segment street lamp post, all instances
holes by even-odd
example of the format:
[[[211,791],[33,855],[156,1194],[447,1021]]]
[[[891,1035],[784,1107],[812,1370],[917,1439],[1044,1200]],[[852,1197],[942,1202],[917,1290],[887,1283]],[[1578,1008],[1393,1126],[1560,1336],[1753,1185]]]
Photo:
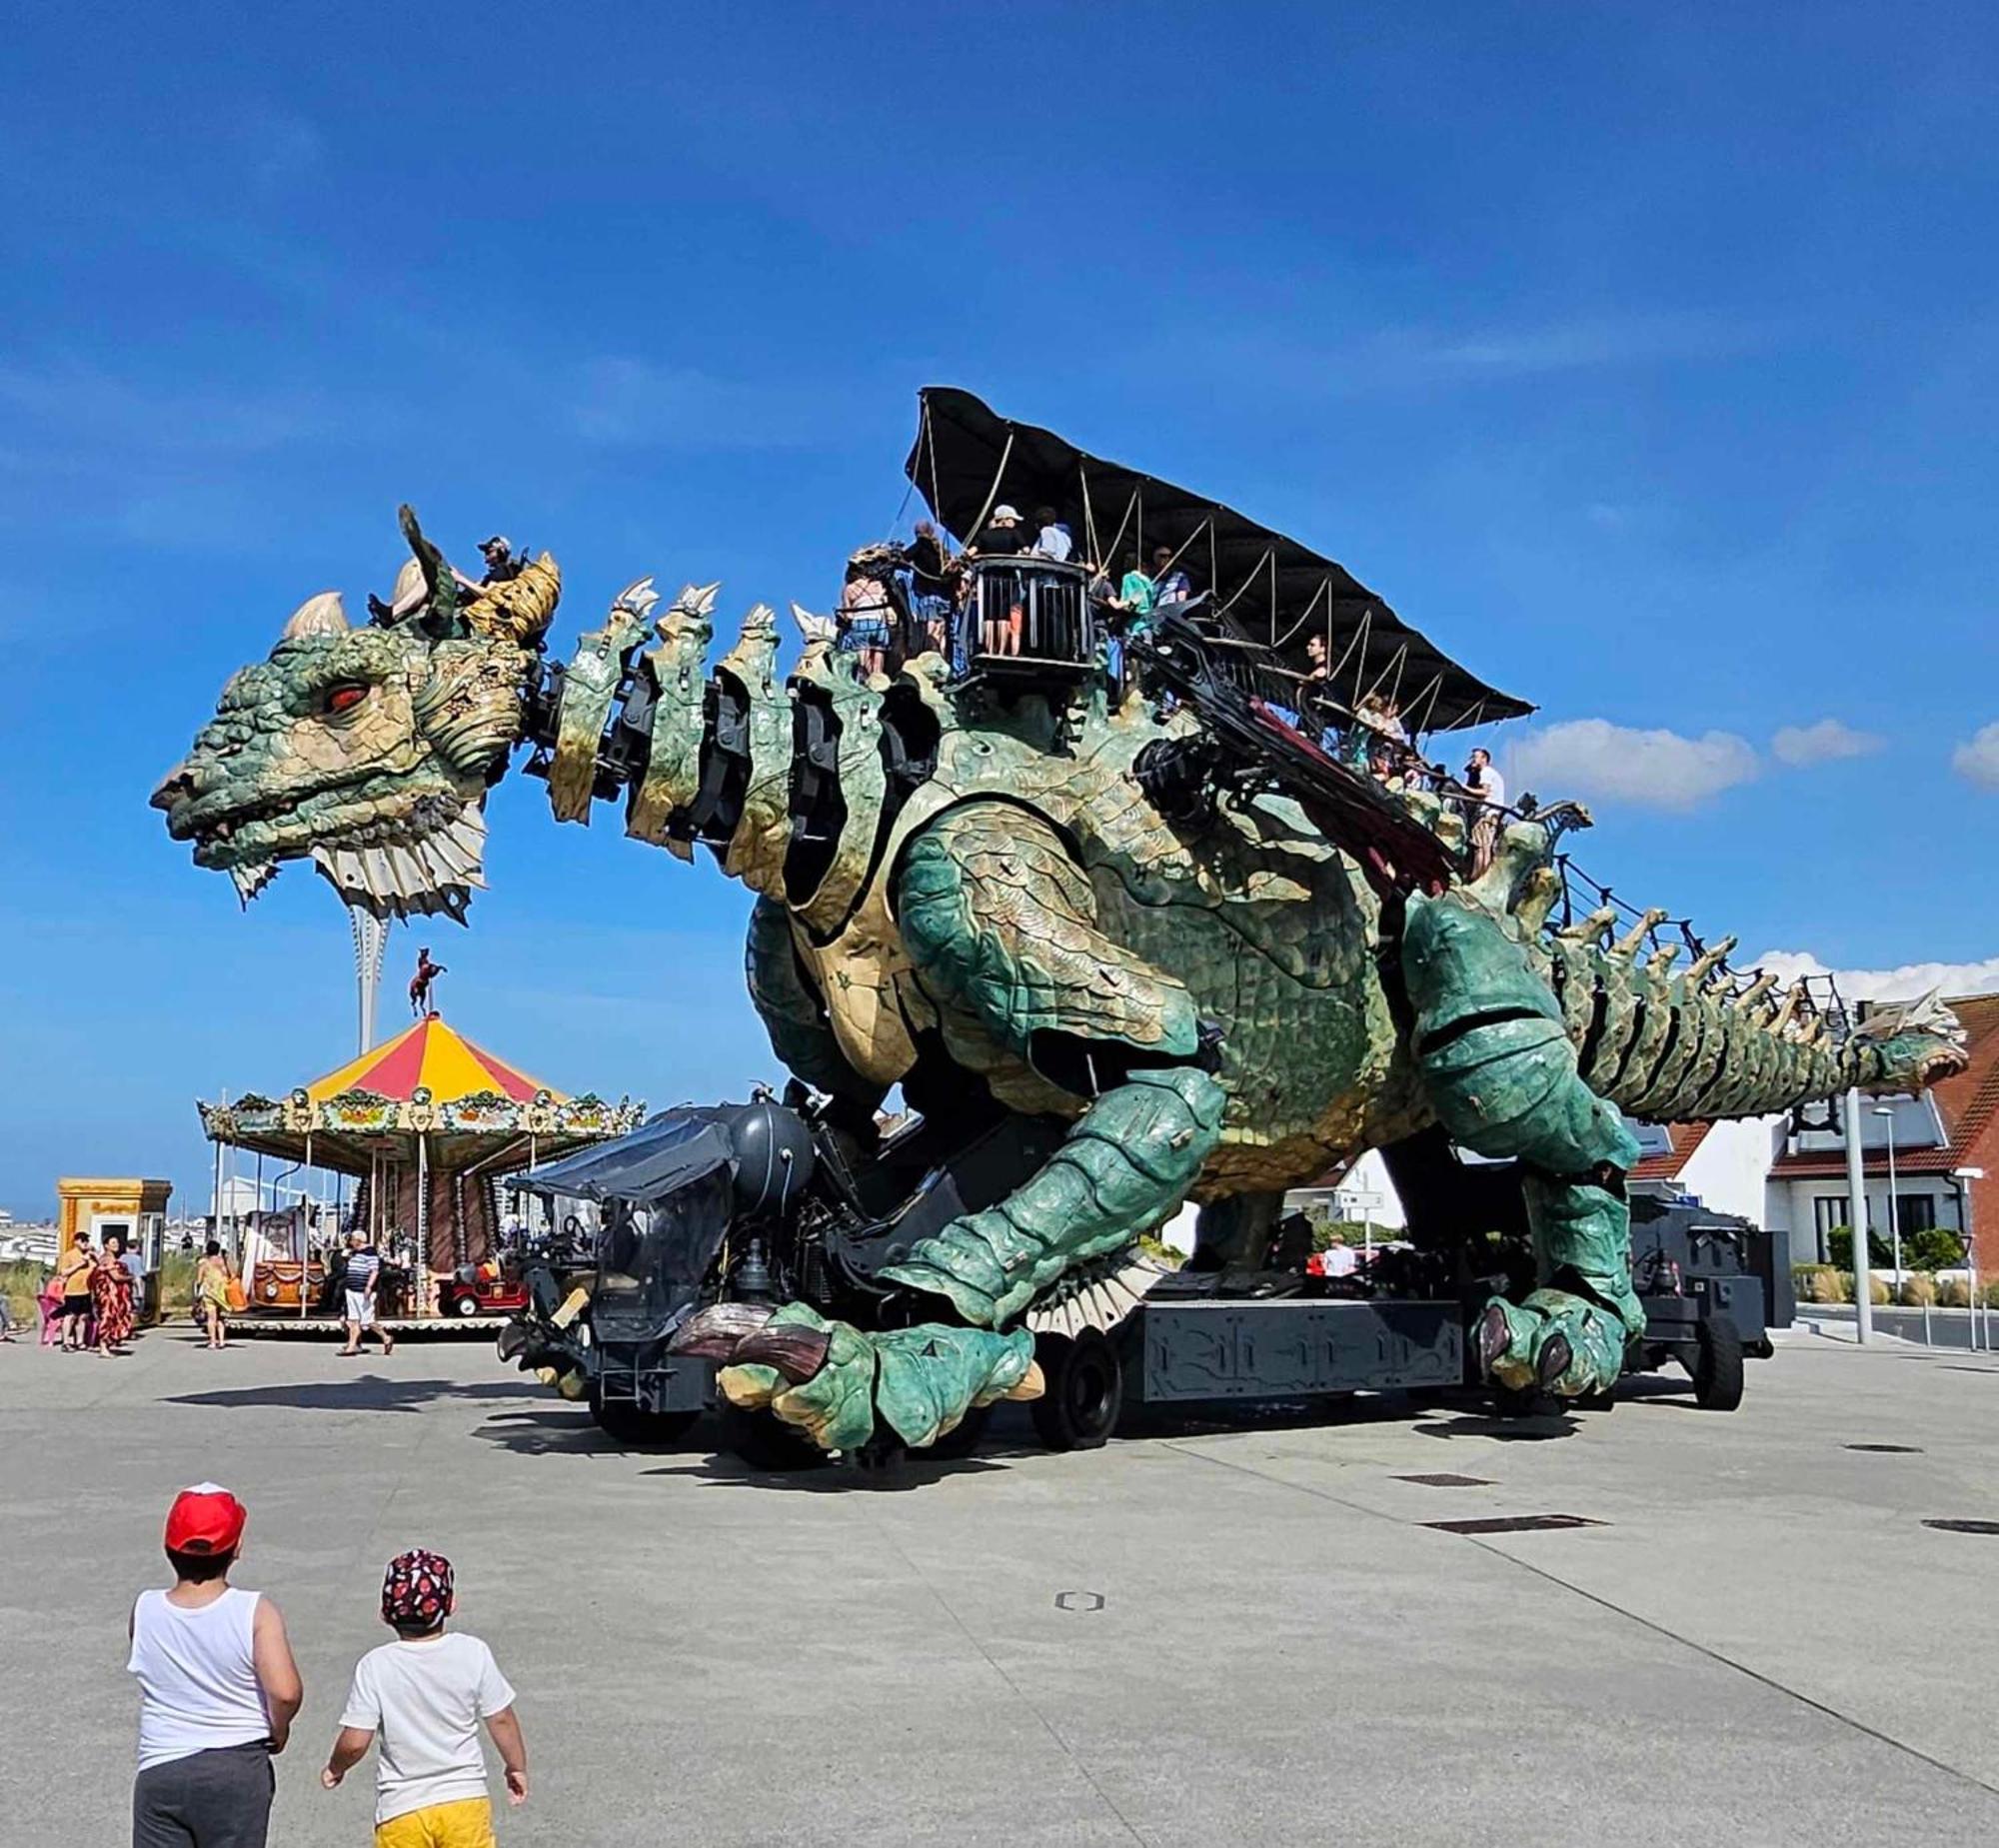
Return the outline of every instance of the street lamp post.
[[[1872,1114],[1885,1120],[1887,1140],[1889,1221],[1896,1285],[1900,1287],[1902,1280],[1902,1261],[1899,1233],[1896,1162],[1896,1150],[1892,1106],[1883,1104],[1874,1106]]]
[[[1845,1092],[1844,1135],[1849,1189],[1856,1338],[1861,1344],[1870,1341],[1872,1328],[1868,1241],[1868,1215],[1865,1195],[1864,1160],[1861,1145],[1861,1094],[1857,1086]]]
[[[1977,1306],[1978,1288],[1973,1225],[1971,1221],[1969,1182],[1985,1178],[1985,1169],[1975,1166],[1965,1166],[1951,1170],[1950,1178],[1958,1185],[1960,1208],[1960,1234],[1965,1245],[1965,1260],[1967,1269],[1969,1300],[1972,1306],[1969,1313],[1972,1346],[1977,1346],[1978,1318]]]

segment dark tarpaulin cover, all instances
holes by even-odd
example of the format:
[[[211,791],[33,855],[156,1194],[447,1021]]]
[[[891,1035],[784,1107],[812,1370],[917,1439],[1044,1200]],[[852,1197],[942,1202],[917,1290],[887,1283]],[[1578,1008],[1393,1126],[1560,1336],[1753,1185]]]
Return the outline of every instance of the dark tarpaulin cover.
[[[1069,525],[1081,554],[1089,553],[1091,530],[1103,551],[1172,545],[1196,592],[1207,591],[1241,635],[1276,649],[1293,670],[1304,671],[1306,636],[1329,633],[1336,696],[1349,703],[1372,689],[1392,696],[1413,731],[1448,729],[1527,715],[1533,705],[1493,689],[1450,659],[1338,564],[1208,498],[1079,450],[1051,431],[1001,418],[976,396],[956,388],[928,387],[919,394],[924,415],[905,470],[940,522],[964,540],[992,506],[1006,501],[1028,519],[1039,505],[1052,506]]]
[[[542,1196],[648,1204],[734,1161],[736,1152],[726,1119],[735,1112],[726,1105],[721,1108],[691,1108],[665,1112],[624,1137],[596,1145],[512,1181],[511,1185]]]

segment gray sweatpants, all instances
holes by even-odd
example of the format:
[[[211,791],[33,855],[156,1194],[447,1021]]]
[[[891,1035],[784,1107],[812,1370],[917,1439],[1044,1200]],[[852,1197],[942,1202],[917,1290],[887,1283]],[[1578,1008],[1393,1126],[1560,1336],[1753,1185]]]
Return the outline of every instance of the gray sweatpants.
[[[132,1848],[266,1848],[269,1817],[276,1779],[267,1742],[204,1751],[141,1771],[134,1782]]]

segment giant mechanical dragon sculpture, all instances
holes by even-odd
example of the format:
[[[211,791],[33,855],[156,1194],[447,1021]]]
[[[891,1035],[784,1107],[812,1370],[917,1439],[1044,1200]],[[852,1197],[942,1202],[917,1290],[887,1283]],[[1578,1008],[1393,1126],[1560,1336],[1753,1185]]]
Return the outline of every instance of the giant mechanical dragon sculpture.
[[[725,1361],[721,1384],[737,1405],[765,1406],[826,1449],[855,1450],[880,1432],[926,1445],[981,1405],[1037,1389],[1025,1312],[1080,1268],[1123,1250],[1191,1198],[1201,1205],[1197,1262],[1258,1252],[1281,1193],[1370,1147],[1465,1148],[1515,1164],[1539,1276],[1523,1300],[1492,1299],[1472,1329],[1479,1364],[1495,1382],[1576,1397],[1608,1388],[1644,1318],[1631,1286],[1623,1179],[1638,1150],[1624,1122],[1768,1113],[1849,1088],[1908,1091],[1961,1066],[1961,1035],[1948,1012],[1927,1004],[1833,1024],[1802,995],[1730,975],[1717,948],[1682,969],[1604,913],[1551,928],[1562,886],[1545,821],[1513,821],[1483,876],[1467,878],[1462,823],[1431,796],[1401,796],[1359,827],[1327,810],[1334,782],[1226,781],[1197,701],[1134,688],[1113,705],[1103,676],[1003,694],[931,653],[869,680],[811,624],[802,660],[783,677],[774,612],[760,605],[711,673],[713,587],[683,590],[654,624],[650,580],[626,590],[564,671],[542,661],[561,579],[546,554],[507,582],[476,587],[452,573],[404,510],[416,562],[373,625],[352,628],[331,593],[302,605],[268,659],[236,674],[189,756],[154,794],[172,835],[252,897],[283,861],[311,857],[345,895],[394,910],[458,908],[479,874],[485,796],[531,742],[558,820],[580,821],[623,788],[628,834],[685,860],[703,843],[752,892],[749,986],[779,1059],[864,1129],[893,1085],[917,1107],[969,1090],[1070,1124],[1054,1153],[1008,1196],[916,1245],[890,1273],[901,1299],[867,1328],[792,1303],[769,1315],[696,1316],[680,1345]]]

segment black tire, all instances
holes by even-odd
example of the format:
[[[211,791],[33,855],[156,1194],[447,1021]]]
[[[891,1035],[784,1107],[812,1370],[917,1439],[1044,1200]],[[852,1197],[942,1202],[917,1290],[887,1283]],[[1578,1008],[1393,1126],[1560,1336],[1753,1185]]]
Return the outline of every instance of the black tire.
[[[917,1458],[931,1457],[941,1460],[958,1460],[972,1455],[983,1439],[991,1420],[993,1408],[989,1406],[971,1410],[958,1425],[925,1448],[912,1453]]]
[[[1030,1411],[1035,1430],[1047,1449],[1063,1451],[1101,1447],[1115,1428],[1122,1408],[1123,1387],[1122,1366],[1115,1347],[1100,1330],[1086,1329],[1075,1337],[1044,1335],[1036,1340],[1036,1358],[1042,1369],[1046,1389],[1042,1397],[1031,1402]]]
[[[1499,1419],[1517,1419],[1535,1416],[1554,1409],[1547,1396],[1536,1386],[1516,1387],[1504,1386],[1494,1382],[1490,1388],[1493,1412]]]
[[[698,1411],[649,1412],[625,1400],[606,1401],[594,1390],[590,1393],[589,1407],[593,1420],[604,1433],[618,1443],[639,1447],[664,1447],[677,1442],[689,1432],[700,1416]]]
[[[750,1411],[724,1400],[718,1406],[723,1447],[752,1469],[763,1473],[788,1473],[824,1467],[829,1460],[828,1455],[769,1411]]]
[[[1724,1314],[1707,1316],[1696,1325],[1696,1353],[1689,1369],[1697,1404],[1705,1410],[1732,1411],[1742,1403],[1744,1383],[1744,1352],[1740,1334],[1733,1319]]]

